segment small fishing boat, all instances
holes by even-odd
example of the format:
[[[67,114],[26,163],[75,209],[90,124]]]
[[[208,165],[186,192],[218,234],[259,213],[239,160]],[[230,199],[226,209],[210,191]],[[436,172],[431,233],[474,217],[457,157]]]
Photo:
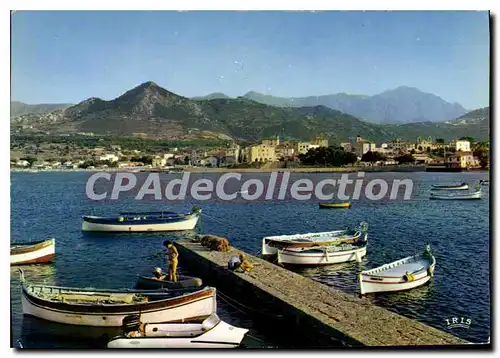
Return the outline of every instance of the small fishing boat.
[[[183,322],[205,318],[216,312],[216,288],[207,287],[193,292],[187,292],[183,290],[168,291],[112,290],[89,288],[72,288],[26,283],[22,269],[21,274],[22,297],[21,297],[23,313],[54,322],[75,325],[102,327],[121,327],[125,317],[135,314],[141,314],[141,318],[144,323],[163,322]]]
[[[10,264],[13,265],[36,264],[43,263],[48,263],[54,260],[56,256],[55,253],[55,238],[32,242],[15,243],[11,244],[10,257]]]
[[[239,346],[248,330],[232,326],[223,321],[214,313],[203,321],[194,323],[153,323],[141,324],[138,316],[135,322],[127,323],[127,327],[124,327],[124,334],[110,340],[107,346],[109,348],[235,348]]]
[[[433,277],[436,261],[431,252],[430,246],[428,244],[424,252],[416,255],[407,257],[397,261],[380,266],[371,270],[363,271],[359,274],[359,282],[361,295],[378,292],[401,291],[411,289],[422,285],[429,281]]]
[[[204,284],[200,278],[187,276],[179,276],[177,281],[172,281],[159,279],[155,277],[138,276],[138,279],[136,285],[136,289],[180,289],[201,287]]]
[[[467,183],[463,182],[461,184],[447,185],[432,185],[431,191],[432,190],[467,190],[469,189],[469,185]]]
[[[319,246],[315,247],[303,248],[289,247],[277,251],[277,262],[281,264],[292,265],[317,266],[322,265],[328,265],[348,262],[353,261],[361,262],[362,258],[366,255],[368,240],[367,242],[367,236],[363,239],[359,239],[352,243],[345,243],[334,245]]]
[[[194,229],[197,224],[198,220],[201,215],[201,209],[195,207],[188,213],[183,214],[172,212],[123,212],[117,217],[109,217],[83,216],[82,231],[91,232],[150,232],[173,231],[182,231]]]
[[[349,208],[351,207],[351,203],[349,202],[345,202],[347,203],[319,203],[319,207],[322,208]]]
[[[479,181],[480,185],[486,185],[484,186],[489,185],[489,180],[481,180]]]
[[[431,193],[430,195],[430,199],[437,200],[477,200],[482,198],[482,195],[481,190],[477,190],[479,191],[464,193],[443,194],[439,194]]]
[[[264,237],[262,240],[262,246],[261,251],[263,256],[275,256],[279,250],[286,248],[309,248],[319,246],[324,246],[335,245],[345,243],[353,243],[364,236],[367,237],[368,223],[362,222],[358,229],[354,229],[340,230],[325,232],[301,234],[274,236]]]

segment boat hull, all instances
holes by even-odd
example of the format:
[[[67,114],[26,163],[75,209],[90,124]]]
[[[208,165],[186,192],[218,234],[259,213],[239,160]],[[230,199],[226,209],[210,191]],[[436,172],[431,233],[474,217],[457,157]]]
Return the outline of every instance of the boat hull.
[[[107,224],[90,222],[84,219],[82,225],[82,231],[89,232],[154,232],[177,231],[193,230],[196,226],[198,222],[199,216],[196,215],[185,220],[175,222],[159,223],[129,224]]]
[[[32,245],[26,245],[24,248],[23,246],[11,248],[10,261],[11,266],[12,265],[38,264],[51,262],[56,258],[55,251],[55,239],[51,239],[43,242]]]
[[[278,258],[278,263],[292,265],[304,265],[313,266],[328,265],[348,262],[353,261],[360,261],[367,254],[367,245],[350,250],[333,252],[324,251],[315,253],[309,251],[322,251],[320,250],[302,250],[305,252],[300,252],[300,250],[292,249],[286,249],[279,251]]]
[[[235,327],[221,321],[212,329],[195,337],[167,337],[163,336],[143,337],[117,337],[111,340],[108,344],[107,348],[218,348],[235,348],[239,346],[248,330],[246,329]]]
[[[470,186],[466,185],[461,185],[459,186],[432,186],[432,189],[430,190],[446,190],[450,191],[459,190],[468,190]]]
[[[201,287],[203,284],[202,280],[196,277],[182,276],[179,277],[177,282],[157,279],[143,276],[139,276],[136,284],[136,288],[141,289],[175,289],[192,288]]]
[[[121,327],[125,317],[139,313],[144,323],[182,321],[198,319],[209,316],[216,311],[216,298],[214,289],[196,292],[185,296],[169,299],[167,304],[166,300],[154,301],[145,304],[123,305],[96,304],[92,305],[76,305],[60,303],[51,303],[28,294],[24,288],[22,294],[22,307],[24,315],[29,315],[54,322],[73,325],[100,327]]]
[[[327,246],[341,243],[342,241],[353,242],[361,237],[362,233],[358,231],[353,235],[346,235],[346,230],[339,230],[335,231],[305,234],[288,235],[272,237],[266,237],[262,239],[261,254],[265,257],[271,257],[277,255],[278,251],[287,248],[309,248],[317,246]]]
[[[327,209],[342,208],[349,208],[351,207],[351,203],[320,203],[319,206],[321,208]]]
[[[404,291],[412,289],[423,285],[427,283],[432,277],[425,273],[416,277],[414,281],[408,282],[404,281],[401,277],[389,279],[385,278],[381,281],[372,281],[370,276],[361,274],[359,276],[361,296],[369,293],[386,292],[391,292]]]
[[[429,245],[425,252],[421,254],[404,258],[400,260],[386,264],[376,268],[362,272],[358,275],[358,279],[361,295],[379,292],[389,292],[404,291],[424,285],[433,277],[435,268],[436,261],[430,250]]]
[[[448,195],[438,195],[434,194],[430,196],[431,201],[432,200],[478,200],[482,198],[482,196],[481,192],[478,192],[470,194]]]

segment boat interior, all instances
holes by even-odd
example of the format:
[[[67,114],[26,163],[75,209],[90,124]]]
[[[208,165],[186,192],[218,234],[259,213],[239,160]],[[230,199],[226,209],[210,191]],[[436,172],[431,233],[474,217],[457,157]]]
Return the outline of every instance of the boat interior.
[[[11,248],[23,247],[28,246],[39,244],[44,242],[47,240],[38,240],[40,241],[27,242],[15,243],[11,244]]]
[[[427,269],[432,262],[428,257],[422,256],[417,257],[413,257],[405,259],[388,264],[382,266],[378,268],[363,272],[366,274],[371,275],[392,277],[393,276],[404,276],[407,272],[411,274],[415,274],[423,270]]]
[[[196,337],[212,329],[221,321],[217,314],[215,313],[207,317],[201,318],[196,322],[182,323],[153,323],[141,324],[139,318],[132,321],[124,322],[124,329],[126,337],[163,337],[161,338],[170,337]]]
[[[57,302],[77,304],[121,304],[144,303],[149,301],[149,298],[143,295],[136,293],[114,293],[92,292],[81,292],[77,291],[75,292],[67,291],[45,287],[30,286],[25,289],[31,294],[42,299]]]

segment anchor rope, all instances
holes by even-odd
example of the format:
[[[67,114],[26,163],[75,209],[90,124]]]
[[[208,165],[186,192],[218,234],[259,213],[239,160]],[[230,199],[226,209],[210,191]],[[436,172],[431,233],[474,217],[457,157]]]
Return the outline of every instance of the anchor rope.
[[[263,313],[262,310],[258,310],[247,306],[235,300],[224,294],[219,290],[218,289],[217,294],[217,295],[221,297],[222,300],[234,308],[244,313],[249,313],[236,306],[237,305],[243,307],[248,311],[254,312],[260,314],[258,315],[263,315],[274,318],[281,318],[284,316],[280,315],[274,315],[267,313]],[[230,303],[233,302],[235,303]]]
[[[212,220],[220,224],[225,225],[230,229],[236,231],[241,229],[237,227],[226,222],[224,222],[212,216],[205,213],[203,213],[203,217],[207,217],[207,218]],[[261,254],[261,249],[260,249],[255,253],[260,256]]]

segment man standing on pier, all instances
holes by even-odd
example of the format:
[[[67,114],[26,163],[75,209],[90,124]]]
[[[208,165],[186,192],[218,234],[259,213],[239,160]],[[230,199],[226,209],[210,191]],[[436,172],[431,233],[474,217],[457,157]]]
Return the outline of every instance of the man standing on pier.
[[[177,273],[178,259],[179,255],[178,251],[172,243],[171,241],[167,240],[166,239],[163,243],[167,250],[169,259],[169,280],[172,281],[176,282],[177,280]]]

